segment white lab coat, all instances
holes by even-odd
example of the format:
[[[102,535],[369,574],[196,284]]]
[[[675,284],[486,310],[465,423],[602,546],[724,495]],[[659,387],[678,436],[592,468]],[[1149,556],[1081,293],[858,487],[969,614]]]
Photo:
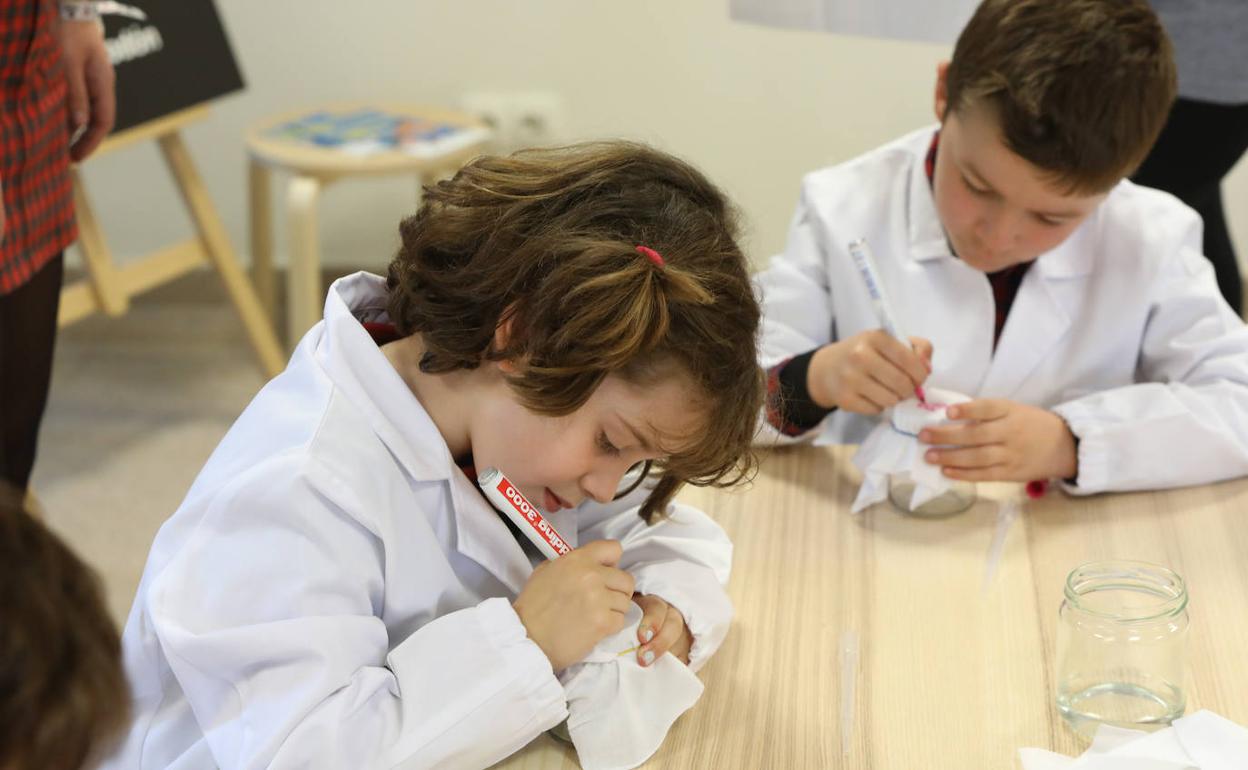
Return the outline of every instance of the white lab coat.
[[[986,276],[953,257],[938,217],[923,165],[935,127],[928,127],[840,165],[807,174],[786,247],[755,280],[764,308],[761,362],[767,368],[784,359],[880,326],[846,244],[867,236],[900,325],[908,334],[930,338],[935,348],[930,385],[980,397],[999,397],[1048,408],[1063,416],[1079,439],[1077,493],[1201,484],[1248,474],[1248,330],[1220,296],[1210,263],[1200,254],[1201,223],[1197,215],[1170,195],[1122,181],[1064,243],[1040,256],[1023,280],[994,354],[993,337],[994,299]],[[822,443],[859,443],[875,423],[874,419],[837,410],[810,434]],[[765,427],[765,442],[786,440]]]
[[[135,722],[108,768],[477,768],[500,761],[567,716],[564,692],[543,652],[530,640],[510,604],[534,568],[529,557],[454,461],[433,423],[358,321],[384,316],[384,282],[363,272],[336,282],[329,292],[324,320],[304,337],[286,370],[260,392],[219,445],[178,509],[156,536],[124,635],[124,661],[135,698]],[[636,514],[637,496],[627,503],[588,505],[550,517],[571,543],[619,538],[639,592],[660,595],[683,613],[696,639],[691,664],[697,668],[723,640],[733,611],[724,591],[732,548],[723,530],[702,513],[677,504],[670,520],[648,527]]]

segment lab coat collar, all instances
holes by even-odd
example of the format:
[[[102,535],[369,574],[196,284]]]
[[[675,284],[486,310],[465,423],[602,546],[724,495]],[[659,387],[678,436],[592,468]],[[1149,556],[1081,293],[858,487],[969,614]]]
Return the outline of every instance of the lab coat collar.
[[[361,322],[388,322],[384,281],[380,276],[360,272],[336,280],[330,288],[325,304],[323,325],[319,339],[313,340],[315,358],[339,390],[363,413],[374,431],[417,482],[448,479],[455,466],[449,450],[441,440],[428,440],[440,435],[431,419],[364,327]]]
[[[531,562],[498,515],[476,490],[475,483],[461,472],[431,418],[364,328],[361,322],[388,322],[385,282],[381,276],[361,272],[335,280],[328,293],[321,336],[304,342],[313,345],[315,358],[334,384],[366,417],[368,424],[416,482],[446,481],[449,489],[456,528],[456,550],[486,569],[517,594],[532,572]]]
[[[913,156],[909,168],[907,217],[909,244],[909,254],[912,259],[923,262],[943,258],[956,259],[952,252],[935,206],[933,193],[925,169],[926,156],[934,133],[939,130],[939,125],[934,125],[909,135],[908,141],[909,148]]]

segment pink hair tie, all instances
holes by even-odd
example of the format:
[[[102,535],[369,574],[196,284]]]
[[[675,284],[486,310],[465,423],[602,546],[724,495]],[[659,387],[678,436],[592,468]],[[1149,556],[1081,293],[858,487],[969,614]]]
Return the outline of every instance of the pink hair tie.
[[[645,256],[655,265],[660,268],[665,267],[665,262],[662,256],[655,250],[646,246],[639,245],[635,247],[635,251]]]

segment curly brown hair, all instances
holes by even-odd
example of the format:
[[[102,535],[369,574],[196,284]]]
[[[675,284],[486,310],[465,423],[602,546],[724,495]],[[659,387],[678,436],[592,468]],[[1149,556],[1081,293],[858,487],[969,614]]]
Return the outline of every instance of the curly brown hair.
[[[662,475],[639,513],[648,522],[663,510],[682,484],[730,486],[742,481],[756,465],[750,447],[765,386],[755,356],[760,313],[737,236],[736,214],[726,197],[697,170],[672,156],[640,144],[615,140],[478,158],[449,179],[427,188],[420,210],[400,224],[402,244],[388,272],[389,313],[401,334],[421,333],[425,349],[421,370],[432,373],[474,368],[491,359],[521,363],[508,382],[522,403],[538,414],[567,415],[582,405],[609,374],[645,385],[675,368],[688,376],[698,392],[706,424],[688,446],[659,464]],[[506,346],[493,346],[496,327],[505,322],[512,324]],[[661,268],[636,250],[639,244],[662,254]]]
[[[130,695],[122,667],[118,633],[104,605],[98,578],[70,549],[19,503],[15,492],[0,487],[0,767],[51,770],[75,770],[98,756],[127,721]]]
[[[973,102],[994,108],[1005,143],[1013,152],[1048,173],[1069,192],[1100,193],[1134,171],[1147,155],[1166,120],[1178,86],[1172,46],[1161,22],[1145,0],[984,0],[958,38],[947,75],[948,110],[959,110]]]

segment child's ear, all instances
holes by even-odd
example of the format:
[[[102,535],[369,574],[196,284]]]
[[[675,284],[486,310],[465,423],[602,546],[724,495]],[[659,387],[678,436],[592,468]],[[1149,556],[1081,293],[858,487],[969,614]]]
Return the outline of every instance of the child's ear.
[[[501,315],[494,334],[493,341],[493,348],[498,351],[505,350],[512,340],[512,333],[514,316],[511,307]],[[496,362],[498,369],[507,374],[516,374],[519,370],[517,363],[510,359],[504,359]]]
[[[947,105],[947,76],[949,65],[949,61],[943,61],[937,64],[937,77],[935,87],[935,112],[937,120],[943,124],[946,115]]]

